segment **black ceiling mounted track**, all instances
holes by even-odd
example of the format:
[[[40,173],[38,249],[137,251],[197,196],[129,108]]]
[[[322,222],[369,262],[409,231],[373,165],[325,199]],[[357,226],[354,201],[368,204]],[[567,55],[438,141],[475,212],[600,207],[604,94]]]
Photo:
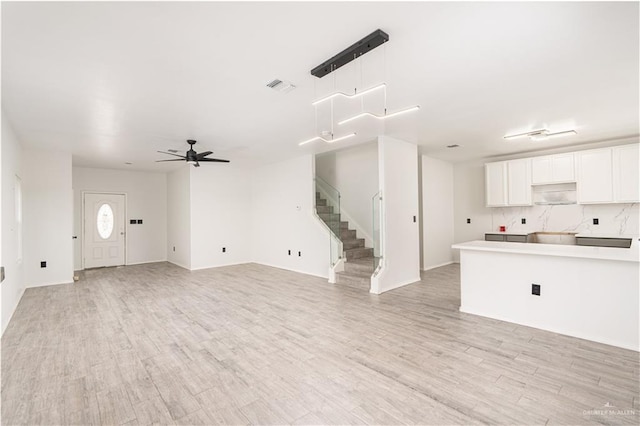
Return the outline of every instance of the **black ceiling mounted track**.
[[[389,35],[379,29],[378,29],[362,39],[313,69],[311,70],[311,74],[316,77],[321,78],[343,66],[357,58],[381,45],[389,40]]]

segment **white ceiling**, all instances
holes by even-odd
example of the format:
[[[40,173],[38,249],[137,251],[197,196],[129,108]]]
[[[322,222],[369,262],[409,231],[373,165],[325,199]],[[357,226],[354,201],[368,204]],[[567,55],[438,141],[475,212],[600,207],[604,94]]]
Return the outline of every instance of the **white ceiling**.
[[[75,165],[163,171],[183,165],[153,162],[164,157],[155,150],[186,149],[186,138],[198,139],[197,151],[214,150],[214,157],[227,158],[236,164],[251,165],[363,143],[382,133],[419,143],[422,151],[440,159],[456,161],[634,136],[639,134],[639,42],[638,3],[541,3],[362,3],[284,3],[78,2],[60,3],[2,2],[2,107],[24,144],[71,151]],[[391,111],[418,104],[420,111],[388,120],[382,125],[370,117],[335,129],[336,136],[356,130],[358,137],[331,146],[319,141],[299,148],[298,143],[315,135],[314,99],[335,89],[354,91],[384,80],[387,84],[387,107]],[[379,27],[390,35],[390,42],[320,80],[310,76],[309,70]],[[508,142],[502,136],[542,127],[555,131],[574,128],[579,134],[538,143],[525,139]],[[341,118],[361,110],[360,101],[336,102],[335,116]],[[285,95],[264,86],[275,78],[291,81],[298,89]],[[364,108],[379,113],[384,101],[380,92],[366,97]],[[320,108],[318,130],[329,128],[326,109]],[[463,146],[454,150],[444,148],[451,143]]]

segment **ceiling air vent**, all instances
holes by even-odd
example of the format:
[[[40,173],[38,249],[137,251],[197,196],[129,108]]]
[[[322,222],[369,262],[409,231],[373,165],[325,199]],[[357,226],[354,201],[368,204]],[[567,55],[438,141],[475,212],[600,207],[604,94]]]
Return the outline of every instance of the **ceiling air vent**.
[[[291,83],[287,81],[283,81],[278,79],[274,79],[273,81],[269,82],[266,86],[275,90],[279,92],[286,93],[290,92],[296,88],[296,86]]]

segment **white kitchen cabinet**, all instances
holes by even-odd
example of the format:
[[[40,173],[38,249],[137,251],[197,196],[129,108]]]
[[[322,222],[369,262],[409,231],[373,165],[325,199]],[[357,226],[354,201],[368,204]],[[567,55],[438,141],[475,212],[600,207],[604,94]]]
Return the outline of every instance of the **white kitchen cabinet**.
[[[531,205],[532,203],[531,173],[530,168],[531,161],[528,159],[512,160],[507,162],[507,204],[510,206],[522,206]]]
[[[486,204],[488,207],[503,206],[507,206],[507,186],[506,181],[507,177],[506,170],[506,162],[497,162],[485,164],[485,184]]]
[[[578,167],[577,194],[578,203],[585,204],[610,203],[614,201],[613,190],[612,148],[601,149],[582,151],[576,152],[576,162]]]
[[[613,176],[613,193],[614,201],[620,203],[640,202],[640,179],[639,170],[640,164],[639,157],[640,153],[638,144],[632,144],[630,145],[618,146],[612,148],[613,164],[612,162]]]
[[[532,158],[531,163],[532,174],[531,181],[533,185],[565,183],[575,181],[574,153],[569,153],[565,154],[552,155]]]
[[[531,194],[530,159],[522,159],[518,160],[504,161],[485,164],[486,203],[488,207],[515,206],[531,205]]]

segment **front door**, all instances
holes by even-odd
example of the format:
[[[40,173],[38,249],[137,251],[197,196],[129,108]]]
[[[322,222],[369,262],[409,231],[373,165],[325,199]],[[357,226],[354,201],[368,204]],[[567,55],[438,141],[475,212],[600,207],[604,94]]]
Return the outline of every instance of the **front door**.
[[[125,261],[125,194],[84,193],[84,242],[83,246],[84,268],[91,268],[124,265]]]

